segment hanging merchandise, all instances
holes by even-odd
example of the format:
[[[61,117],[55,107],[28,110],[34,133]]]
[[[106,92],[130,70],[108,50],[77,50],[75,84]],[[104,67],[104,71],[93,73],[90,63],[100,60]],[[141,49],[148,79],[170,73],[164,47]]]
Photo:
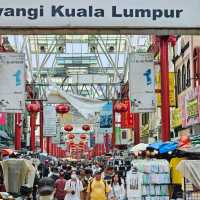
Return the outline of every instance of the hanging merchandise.
[[[131,176],[138,177],[136,182],[137,182],[137,198],[133,199],[142,200],[169,200],[169,194],[168,187],[170,183],[170,172],[169,163],[165,160],[156,160],[152,159],[154,160],[134,160],[132,163],[132,169],[128,172],[126,181],[128,185],[130,181],[131,180],[129,180]],[[136,192],[132,190],[133,191],[129,190],[128,195],[128,199],[132,200],[134,196],[135,194],[136,196]],[[133,192],[135,192],[135,193],[134,195]]]
[[[141,200],[142,196],[142,173],[140,173],[137,169],[133,168],[132,170],[128,172],[126,180],[127,190],[127,194],[128,200],[133,200],[131,199],[137,200]]]

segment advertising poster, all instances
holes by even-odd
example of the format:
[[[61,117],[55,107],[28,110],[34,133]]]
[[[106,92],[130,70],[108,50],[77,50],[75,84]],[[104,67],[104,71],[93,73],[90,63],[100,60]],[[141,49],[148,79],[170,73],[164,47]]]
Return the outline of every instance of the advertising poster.
[[[112,128],[112,103],[107,103],[104,107],[103,105],[102,111],[100,113],[100,128]]]
[[[25,61],[24,54],[12,53],[0,53],[0,112],[14,113],[18,113],[22,112],[25,108]]]
[[[200,122],[200,102],[200,97],[199,93],[200,91],[200,87],[198,86],[199,87],[189,89],[189,90],[179,96],[179,104],[181,111],[182,125],[183,127],[187,127],[198,123]]]
[[[133,113],[138,113],[151,112],[155,111],[156,104],[155,93],[155,81],[154,70],[153,55],[150,53],[134,53],[130,55],[129,68],[129,86],[131,105],[131,109]]]
[[[57,120],[56,111],[54,106],[50,105],[45,105],[47,106],[44,106],[44,134],[45,137],[52,137],[56,136],[57,126],[56,124]]]

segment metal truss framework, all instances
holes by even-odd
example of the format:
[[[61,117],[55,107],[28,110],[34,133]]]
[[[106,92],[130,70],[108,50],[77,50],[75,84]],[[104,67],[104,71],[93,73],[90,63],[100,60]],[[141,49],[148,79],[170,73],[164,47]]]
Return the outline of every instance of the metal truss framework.
[[[56,84],[67,92],[96,99],[109,100],[120,96],[119,92],[122,83],[126,82],[128,73],[128,65],[127,60],[129,53],[135,50],[134,45],[132,42],[132,36],[118,35],[77,35],[73,36],[67,35],[30,35],[28,36],[15,36],[10,45],[13,47],[16,52],[21,52],[25,53],[26,57],[27,68],[30,74],[31,78],[30,84],[34,86],[35,95],[40,99],[46,99],[46,92],[48,88],[52,83]],[[83,75],[108,75],[108,81],[98,81],[90,82],[68,81],[74,74]],[[84,50],[87,45],[87,51]]]
[[[92,83],[72,84],[68,83],[70,84],[58,85],[57,86],[61,88],[68,93],[71,94],[83,96],[93,99],[97,99],[105,101],[110,101],[108,100],[116,99],[120,98],[121,94],[120,95],[121,87],[124,85],[120,83]],[[44,91],[51,85],[43,83],[35,83],[33,84],[27,84],[32,86],[34,94],[34,97],[37,99],[42,99],[43,101],[47,101],[46,91],[45,93]]]

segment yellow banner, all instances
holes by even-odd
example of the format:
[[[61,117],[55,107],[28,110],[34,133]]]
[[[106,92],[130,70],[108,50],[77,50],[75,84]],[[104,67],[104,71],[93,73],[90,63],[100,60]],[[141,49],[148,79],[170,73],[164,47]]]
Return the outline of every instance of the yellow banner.
[[[180,108],[177,108],[173,110],[172,113],[172,127],[174,128],[178,127],[182,125],[181,112]]]
[[[170,97],[169,95],[170,101],[170,106],[173,107],[176,105],[175,92],[175,77],[174,72],[169,72],[169,83]],[[156,88],[157,90],[161,90],[161,78],[160,73],[157,73],[156,76]],[[156,94],[157,102],[157,106],[160,107],[161,105],[161,94],[159,93]]]

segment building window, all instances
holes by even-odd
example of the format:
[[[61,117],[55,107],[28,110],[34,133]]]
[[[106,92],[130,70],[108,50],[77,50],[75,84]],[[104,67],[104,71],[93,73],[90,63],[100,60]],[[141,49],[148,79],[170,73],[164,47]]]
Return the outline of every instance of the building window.
[[[181,92],[181,73],[180,68],[177,73],[177,91],[179,95]]]
[[[187,66],[187,77],[186,86],[189,87],[191,86],[191,79],[190,66],[190,62],[188,59]]]
[[[182,90],[185,90],[186,88],[186,69],[184,64],[182,67]]]
[[[200,59],[199,61],[200,57],[200,47],[196,48],[195,47],[193,54],[193,73],[194,85],[195,87],[200,84],[200,74],[199,63]]]
[[[149,113],[143,113],[142,116],[142,125],[144,126],[149,123]]]

